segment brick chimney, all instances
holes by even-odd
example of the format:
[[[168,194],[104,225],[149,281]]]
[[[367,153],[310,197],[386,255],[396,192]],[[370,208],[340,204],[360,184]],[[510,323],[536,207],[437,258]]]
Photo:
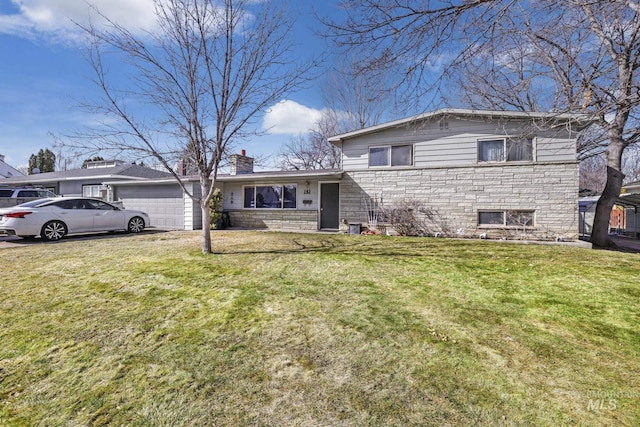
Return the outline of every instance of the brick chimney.
[[[246,156],[246,151],[243,149],[240,154],[235,154],[231,155],[231,163],[230,174],[232,175],[249,174],[253,173],[254,158]]]

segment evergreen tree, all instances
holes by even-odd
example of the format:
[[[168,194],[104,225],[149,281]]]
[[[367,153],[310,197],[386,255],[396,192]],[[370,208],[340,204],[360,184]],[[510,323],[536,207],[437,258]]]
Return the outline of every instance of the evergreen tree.
[[[34,174],[34,169],[38,169],[40,173],[52,172],[55,171],[55,167],[56,157],[52,151],[47,148],[46,150],[40,149],[36,155],[32,154],[29,159],[29,174]]]

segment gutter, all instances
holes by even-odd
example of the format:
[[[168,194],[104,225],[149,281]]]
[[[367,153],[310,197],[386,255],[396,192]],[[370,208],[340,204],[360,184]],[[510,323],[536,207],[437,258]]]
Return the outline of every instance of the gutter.
[[[245,174],[231,175],[220,175],[216,178],[218,182],[228,182],[251,181],[282,179],[296,179],[294,178],[305,179],[320,178],[324,177],[341,178],[344,172],[343,170],[333,170],[329,171],[317,172],[310,173],[310,171],[288,172],[279,171],[269,172],[258,172]]]
[[[329,143],[336,144],[348,139],[374,133],[378,131],[401,126],[414,122],[433,118],[441,116],[466,117],[516,119],[521,120],[525,119],[532,120],[553,120],[565,122],[567,121],[581,123],[585,127],[596,121],[585,114],[534,112],[508,111],[478,110],[456,109],[441,109],[432,112],[424,113],[405,118],[334,136],[328,138]]]

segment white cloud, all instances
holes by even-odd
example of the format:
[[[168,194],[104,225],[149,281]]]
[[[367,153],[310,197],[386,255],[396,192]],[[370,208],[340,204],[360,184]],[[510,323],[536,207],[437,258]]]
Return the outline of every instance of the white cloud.
[[[317,128],[317,122],[322,118],[323,111],[308,107],[291,100],[282,100],[270,108],[266,113],[263,119],[263,129],[272,134],[299,134],[306,133]]]
[[[55,42],[76,40],[80,32],[75,23],[86,24],[91,20],[95,25],[105,21],[90,7],[93,6],[105,16],[135,32],[153,29],[155,21],[153,0],[11,0],[17,10],[17,13],[7,14],[0,14],[0,32],[27,38],[43,37]]]

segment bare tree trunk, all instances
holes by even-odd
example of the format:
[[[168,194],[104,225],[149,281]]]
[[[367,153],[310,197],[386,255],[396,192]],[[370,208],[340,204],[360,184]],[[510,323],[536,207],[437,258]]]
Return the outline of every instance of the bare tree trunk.
[[[212,251],[210,226],[211,216],[209,205],[213,191],[212,190],[213,183],[207,175],[200,174],[200,182],[201,194],[199,199],[198,199],[201,210],[202,222],[202,254],[210,254]]]
[[[202,254],[210,254],[212,251],[211,237],[210,222],[210,212],[208,202],[203,198],[200,203],[202,214]]]
[[[615,202],[621,191],[624,175],[621,170],[621,160],[624,149],[624,142],[620,136],[611,136],[607,152],[607,179],[605,187],[600,198],[597,203],[592,233],[591,237],[591,241],[595,246],[602,247],[609,247],[614,245],[609,237],[609,227],[610,215]]]
[[[294,16],[286,11],[285,2],[244,0],[152,0],[157,20],[157,29],[140,37],[96,10],[106,25],[100,28],[91,24],[82,27],[89,38],[87,58],[95,74],[94,82],[102,93],[96,99],[83,105],[92,114],[105,119],[68,138],[67,147],[85,153],[131,153],[139,159],[153,158],[171,173],[186,195],[200,205],[202,213],[202,252],[211,253],[209,202],[221,162],[236,142],[261,133],[252,124],[256,117],[288,94],[313,79],[320,62],[318,57],[303,61],[292,59]],[[127,61],[131,73],[120,79],[122,86],[110,79],[106,61]],[[201,194],[194,194],[175,164],[186,164],[197,170],[192,172],[200,177]]]

